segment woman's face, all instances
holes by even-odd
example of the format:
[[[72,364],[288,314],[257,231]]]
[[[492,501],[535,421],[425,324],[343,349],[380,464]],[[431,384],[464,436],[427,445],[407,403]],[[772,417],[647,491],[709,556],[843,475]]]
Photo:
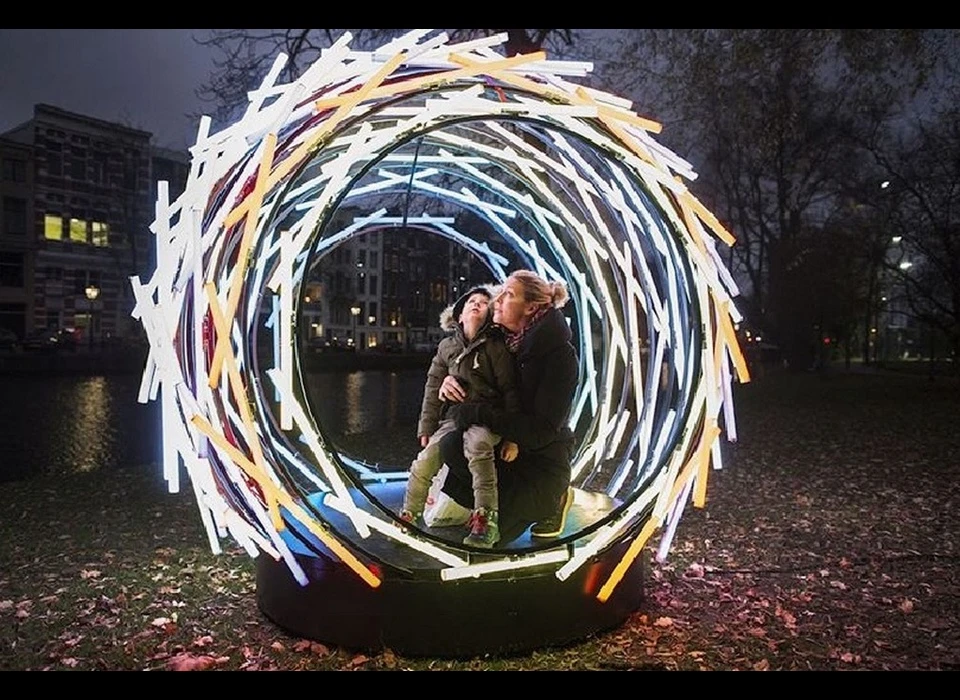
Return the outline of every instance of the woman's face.
[[[524,300],[522,287],[517,281],[508,278],[504,284],[500,292],[493,302],[493,322],[502,326],[512,332],[517,332],[524,328],[536,309],[536,305]]]

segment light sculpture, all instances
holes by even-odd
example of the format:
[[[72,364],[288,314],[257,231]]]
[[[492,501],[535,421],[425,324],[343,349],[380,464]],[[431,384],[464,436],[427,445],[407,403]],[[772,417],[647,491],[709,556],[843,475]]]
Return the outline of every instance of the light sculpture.
[[[736,440],[730,385],[750,379],[735,333],[737,288],[718,255],[714,237],[731,246],[734,239],[683,183],[696,177],[689,164],[653,139],[661,126],[632,112],[628,101],[570,81],[591,69],[587,63],[547,60],[542,53],[505,58],[494,51],[506,35],[451,45],[444,34],[416,30],[371,52],[354,51],[345,34],[294,82],[277,83],[286,56],[276,61],[239,120],[216,134],[202,117],[185,192],[173,203],[161,182],[152,231],[156,235],[157,267],[149,281],[131,278],[139,318],[151,343],[138,400],[160,400],[164,441],[163,470],[171,492],[178,491],[181,463],[189,476],[213,551],[227,535],[260,561],[279,562],[301,588],[316,583],[315,563],[334,563],[373,591],[393,577],[412,577],[442,586],[549,575],[557,587],[573,581],[599,606],[610,600],[653,533],[662,530],[657,557],[665,557],[686,502],[704,505],[709,470],[721,467],[720,433]],[[570,483],[606,500],[602,518],[553,542],[482,552],[402,526],[376,489],[405,478],[407,464],[379,470],[334,448],[306,402],[295,331],[302,284],[311,259],[366,231],[400,236],[413,227],[453,240],[484,261],[497,281],[521,266],[567,283],[573,300],[567,308],[580,356],[580,379],[570,423],[579,440]],[[484,222],[484,235],[457,227],[456,208]],[[400,193],[407,205],[402,213],[381,204]],[[434,211],[410,211],[410,202],[435,202]]]

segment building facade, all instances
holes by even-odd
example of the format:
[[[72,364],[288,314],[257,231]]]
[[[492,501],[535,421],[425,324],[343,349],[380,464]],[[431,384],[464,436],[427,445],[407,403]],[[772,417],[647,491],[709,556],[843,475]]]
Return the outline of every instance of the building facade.
[[[184,191],[190,169],[189,154],[152,146],[150,133],[40,104],[32,119],[0,136],[0,202],[0,326],[23,338],[34,332],[56,330],[72,333],[78,341],[91,347],[142,337],[141,325],[130,315],[135,306],[129,277],[138,276],[145,282],[156,268],[154,237],[148,228],[153,220],[159,180],[168,182],[171,203]],[[386,224],[358,234],[313,260],[303,284],[298,333],[307,343],[360,350],[432,351],[444,334],[438,321],[441,311],[471,285],[489,282],[493,276],[482,261],[458,243],[426,229]],[[338,210],[330,227],[347,226],[362,212],[348,206]]]
[[[139,323],[130,316],[134,304],[129,277],[149,275],[155,264],[153,239],[148,227],[152,220],[158,179],[171,180],[171,198],[182,192],[188,170],[188,155],[153,148],[150,133],[39,103],[32,119],[2,135],[4,222],[0,239],[4,276],[0,296],[0,322],[22,337],[39,330],[58,329],[73,333],[78,341],[95,345],[140,335]]]
[[[346,348],[361,350],[432,351],[445,333],[439,326],[439,314],[471,285],[490,282],[493,276],[483,263],[460,245],[437,234],[415,228],[381,227],[364,232],[344,242],[313,262],[304,283],[299,331],[307,341],[319,347]]]
[[[0,328],[11,331],[18,339],[22,339],[32,328],[32,319],[34,311],[34,276],[37,242],[34,232],[33,191],[34,187],[33,154],[31,145],[0,137],[0,236]]]

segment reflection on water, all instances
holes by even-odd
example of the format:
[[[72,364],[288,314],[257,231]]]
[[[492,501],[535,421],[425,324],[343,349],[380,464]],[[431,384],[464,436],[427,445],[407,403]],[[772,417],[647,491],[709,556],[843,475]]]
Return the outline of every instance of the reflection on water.
[[[139,377],[122,375],[109,377],[37,376],[0,376],[0,481],[9,481],[47,474],[62,474],[156,462],[159,454],[159,414],[155,406],[138,404]]]
[[[159,402],[137,403],[140,381],[137,375],[99,376],[26,376],[0,375],[0,483],[45,474],[62,474],[161,462]],[[310,406],[320,426],[342,452],[361,460],[407,467],[419,448],[416,432],[425,375],[422,369],[391,371],[365,371],[306,374]]]
[[[314,373],[305,375],[308,402],[320,428],[341,452],[357,459],[372,463],[390,463],[406,469],[419,448],[416,432],[426,374],[422,368],[411,370],[357,371],[346,373]]]

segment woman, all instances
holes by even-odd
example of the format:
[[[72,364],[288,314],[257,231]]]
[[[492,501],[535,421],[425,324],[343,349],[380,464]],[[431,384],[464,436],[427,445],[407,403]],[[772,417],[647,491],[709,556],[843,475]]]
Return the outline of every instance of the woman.
[[[563,282],[548,282],[530,270],[518,270],[508,276],[493,303],[493,321],[504,329],[507,345],[515,360],[519,385],[521,411],[509,412],[486,405],[464,402],[464,390],[450,376],[441,384],[438,394],[441,399],[455,403],[451,411],[461,431],[472,425],[485,425],[508,441],[519,444],[519,454],[513,463],[497,458],[500,542],[506,544],[520,535],[532,524],[531,537],[555,537],[562,533],[572,497],[569,482],[574,437],[567,423],[578,378],[578,364],[567,320],[559,310],[569,298]],[[463,453],[461,432],[455,431],[441,441],[441,451],[449,470],[443,488],[445,493],[465,508],[472,508],[471,479]]]

